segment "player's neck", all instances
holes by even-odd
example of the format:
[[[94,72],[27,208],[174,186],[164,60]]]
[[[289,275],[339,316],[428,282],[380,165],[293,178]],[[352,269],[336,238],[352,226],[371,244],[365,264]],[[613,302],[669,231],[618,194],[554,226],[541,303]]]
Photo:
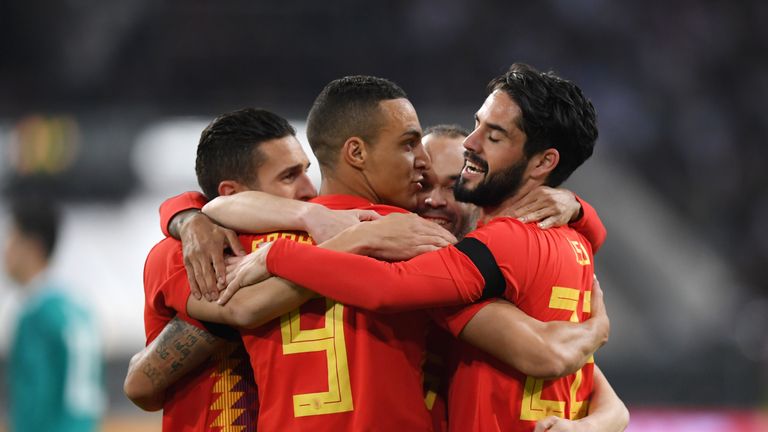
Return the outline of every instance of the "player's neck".
[[[500,203],[498,205],[482,207],[479,221],[482,223],[486,223],[492,219],[505,213],[507,209],[513,206],[533,189],[540,185],[538,182],[527,181],[518,188],[517,192],[511,196],[505,199]]]
[[[28,260],[17,276],[17,282],[23,286],[27,286],[46,270],[48,264],[47,260],[36,256],[35,259]]]
[[[375,193],[366,182],[360,181],[353,176],[342,176],[330,174],[330,175],[323,173],[323,178],[320,190],[320,195],[335,195],[335,194],[356,196],[367,200],[374,204],[379,203],[379,199]]]

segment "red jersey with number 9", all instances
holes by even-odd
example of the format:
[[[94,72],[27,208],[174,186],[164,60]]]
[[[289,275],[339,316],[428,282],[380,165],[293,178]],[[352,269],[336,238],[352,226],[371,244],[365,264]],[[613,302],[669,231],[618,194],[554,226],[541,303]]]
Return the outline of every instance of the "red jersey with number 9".
[[[259,391],[260,407],[258,431],[431,431],[431,420],[424,401],[422,386],[422,364],[424,360],[425,333],[428,317],[424,312],[381,314],[350,307],[326,298],[316,298],[296,310],[257,329],[240,331],[249,354]],[[405,211],[391,206],[374,205],[358,197],[336,195],[319,197],[312,201],[334,209],[364,209],[373,210],[383,215]],[[303,233],[274,233],[264,235],[240,237],[247,251],[251,251],[264,242],[284,238],[301,243],[310,243],[312,239]],[[347,268],[327,268],[328,272],[355,272]],[[360,284],[366,284],[365,275],[360,275]],[[312,277],[323,278],[323,273]]]

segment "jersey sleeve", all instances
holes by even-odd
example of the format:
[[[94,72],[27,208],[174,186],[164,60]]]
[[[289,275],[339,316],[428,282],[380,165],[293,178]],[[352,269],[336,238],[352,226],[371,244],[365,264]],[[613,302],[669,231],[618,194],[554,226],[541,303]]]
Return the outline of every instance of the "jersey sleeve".
[[[166,200],[159,207],[161,230],[166,237],[170,237],[168,228],[170,223],[174,216],[183,211],[193,209],[201,209],[207,202],[205,196],[199,192],[191,191],[177,195]]]
[[[464,306],[454,306],[434,309],[430,309],[428,312],[431,318],[441,327],[450,333],[455,337],[458,337],[464,328],[480,310],[495,300],[485,300]]]
[[[274,243],[267,257],[267,265],[270,273],[282,277],[322,295],[350,305],[376,311],[396,311],[470,303],[480,298],[483,293],[485,280],[468,256],[453,246],[418,256],[408,261],[393,263],[382,262],[371,258],[333,251],[280,239]],[[354,271],[328,271],[328,269],[354,269]]]
[[[186,271],[183,269],[173,274],[160,288],[166,305],[174,310],[179,318],[201,329],[205,329],[205,326],[200,322],[192,318],[187,314],[186,309],[187,301],[191,293],[187,276]]]
[[[569,224],[572,228],[578,232],[588,240],[592,246],[593,253],[597,252],[604,242],[607,236],[607,231],[596,211],[591,205],[576,195],[577,201],[581,204],[583,212],[582,217],[576,222]]]
[[[145,300],[145,308],[144,312],[146,340],[147,345],[153,341],[173,316],[177,316],[181,319],[199,328],[204,329],[204,324],[186,315],[186,303],[190,290],[185,268],[180,264],[173,267],[169,277],[165,277],[169,273],[165,268],[168,264],[168,245],[157,245],[149,254],[145,263],[144,276]],[[181,253],[179,250],[172,253]]]

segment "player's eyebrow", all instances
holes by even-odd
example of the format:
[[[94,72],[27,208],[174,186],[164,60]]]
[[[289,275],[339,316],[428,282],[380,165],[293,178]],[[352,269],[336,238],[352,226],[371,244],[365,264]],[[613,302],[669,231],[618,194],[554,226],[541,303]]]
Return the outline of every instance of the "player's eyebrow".
[[[284,175],[291,174],[299,174],[303,172],[304,172],[305,168],[302,164],[295,164],[282,170],[278,175],[278,177],[283,177]]]
[[[485,125],[490,129],[498,131],[506,136],[509,136],[509,132],[506,129],[499,125],[494,123],[485,122]],[[480,123],[480,120],[477,114],[474,115],[476,123]]]
[[[411,129],[401,134],[401,137],[406,137],[406,136],[415,138],[419,138],[422,136],[422,132],[420,130],[416,129]]]

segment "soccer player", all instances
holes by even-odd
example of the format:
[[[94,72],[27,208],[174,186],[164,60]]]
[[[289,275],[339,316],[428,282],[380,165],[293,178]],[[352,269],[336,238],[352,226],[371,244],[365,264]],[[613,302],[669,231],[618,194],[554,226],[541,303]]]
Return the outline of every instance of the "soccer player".
[[[542,185],[558,186],[590,156],[597,136],[594,109],[577,86],[550,73],[541,73],[526,65],[514,64],[507,73],[490,82],[489,95],[476,115],[476,128],[465,141],[465,165],[455,191],[457,199],[474,203],[482,208],[481,226],[456,245],[400,263],[389,264],[363,257],[326,251],[278,240],[243,259],[227,290],[258,281],[266,274],[279,275],[339,301],[373,310],[401,310],[472,302],[486,295],[503,295],[533,317],[547,321],[558,320],[581,322],[590,314],[593,272],[593,247],[582,235],[568,227],[546,230],[501,215],[504,208],[514,203],[535,187]],[[543,380],[506,366],[486,354],[467,346],[460,351],[459,365],[452,378],[449,402],[452,430],[533,430],[536,421],[551,415],[572,419],[583,417],[587,413],[589,397],[592,393],[594,366],[591,362],[574,374],[554,380]],[[324,273],[322,278],[309,277],[329,268],[356,268],[355,275],[346,272]]]
[[[426,128],[422,142],[432,161],[431,168],[425,173],[422,190],[419,194],[418,214],[447,228],[460,239],[474,228],[479,209],[474,204],[457,202],[453,190],[464,164],[463,142],[470,132],[456,125],[438,125]],[[601,244],[606,234],[601,224],[585,224],[587,220],[595,217],[593,208],[567,191],[541,186],[529,193],[509,209],[509,215],[524,221],[536,221],[543,228],[563,225],[569,222],[575,211],[581,208],[581,218],[572,224],[589,239],[593,245]],[[454,338],[437,328],[431,328],[427,340],[428,353],[425,365],[425,393],[436,430],[446,430],[449,418],[445,404],[450,374],[446,369],[456,361],[451,354],[456,343]],[[596,382],[596,396],[603,399],[595,404],[601,407],[599,412],[591,412],[589,416],[576,422],[551,416],[537,422],[537,430],[572,430],[597,430],[618,431],[623,429],[628,421],[626,408],[602,375]],[[471,324],[465,330],[474,330]],[[476,331],[487,331],[482,328]],[[488,331],[496,331],[492,327]]]
[[[377,426],[381,430],[430,430],[429,420],[421,396],[421,368],[426,315],[421,312],[392,315],[366,312],[325,299],[317,299],[265,326],[242,334],[253,363],[261,397],[259,425],[268,428],[278,425],[290,429],[357,430]],[[420,140],[421,132],[415,112],[401,89],[388,81],[369,77],[348,77],[329,84],[317,99],[308,119],[309,139],[321,165],[324,195],[315,201],[337,208],[368,208],[386,212],[403,212],[397,208],[375,204],[381,201],[414,209],[421,174],[429,165]],[[258,289],[242,289],[223,309],[187,294],[187,312],[199,318],[230,323],[228,307],[236,308]],[[534,334],[530,344],[520,343],[516,350],[530,355],[515,356],[517,364],[530,364],[534,369],[550,361],[542,352],[549,352],[553,344],[543,343],[543,335],[535,335],[526,322],[518,322],[515,329],[523,336]],[[576,326],[567,326],[581,342],[570,339],[583,363],[597,346],[594,334]],[[456,335],[476,312],[472,308],[453,315],[431,312]],[[254,238],[250,243],[254,248],[273,238],[289,238],[293,241],[308,243],[301,235],[278,233]],[[541,361],[530,361],[531,354]]]
[[[253,374],[246,354],[235,331],[236,342],[228,342],[213,334],[226,336],[222,329],[206,325],[186,316],[183,309],[173,309],[169,300],[172,295],[187,286],[187,275],[184,269],[180,243],[170,238],[158,243],[149,254],[145,267],[145,324],[149,348],[136,355],[131,362],[124,387],[126,394],[142,408],[153,410],[163,408],[163,430],[174,431],[192,430],[200,431],[234,427],[244,430],[255,430],[258,403]],[[210,193],[225,195],[255,188],[297,200],[306,200],[315,196],[316,192],[305,172],[309,162],[295,137],[295,131],[285,120],[265,110],[245,109],[220,116],[203,131],[198,148],[198,162],[196,167],[202,187]],[[145,361],[150,356],[160,357],[160,365]],[[235,249],[241,245],[234,236],[228,241]],[[161,391],[171,383],[176,383],[168,392]]]
[[[11,207],[12,222],[4,254],[6,271],[13,280],[23,286],[25,298],[11,347],[8,375],[10,403],[10,431],[17,432],[59,431],[68,432],[85,432],[97,430],[105,403],[102,385],[102,358],[100,338],[90,311],[71,297],[59,284],[51,280],[47,272],[59,232],[59,213],[54,206],[39,199],[24,198],[13,200]]]

